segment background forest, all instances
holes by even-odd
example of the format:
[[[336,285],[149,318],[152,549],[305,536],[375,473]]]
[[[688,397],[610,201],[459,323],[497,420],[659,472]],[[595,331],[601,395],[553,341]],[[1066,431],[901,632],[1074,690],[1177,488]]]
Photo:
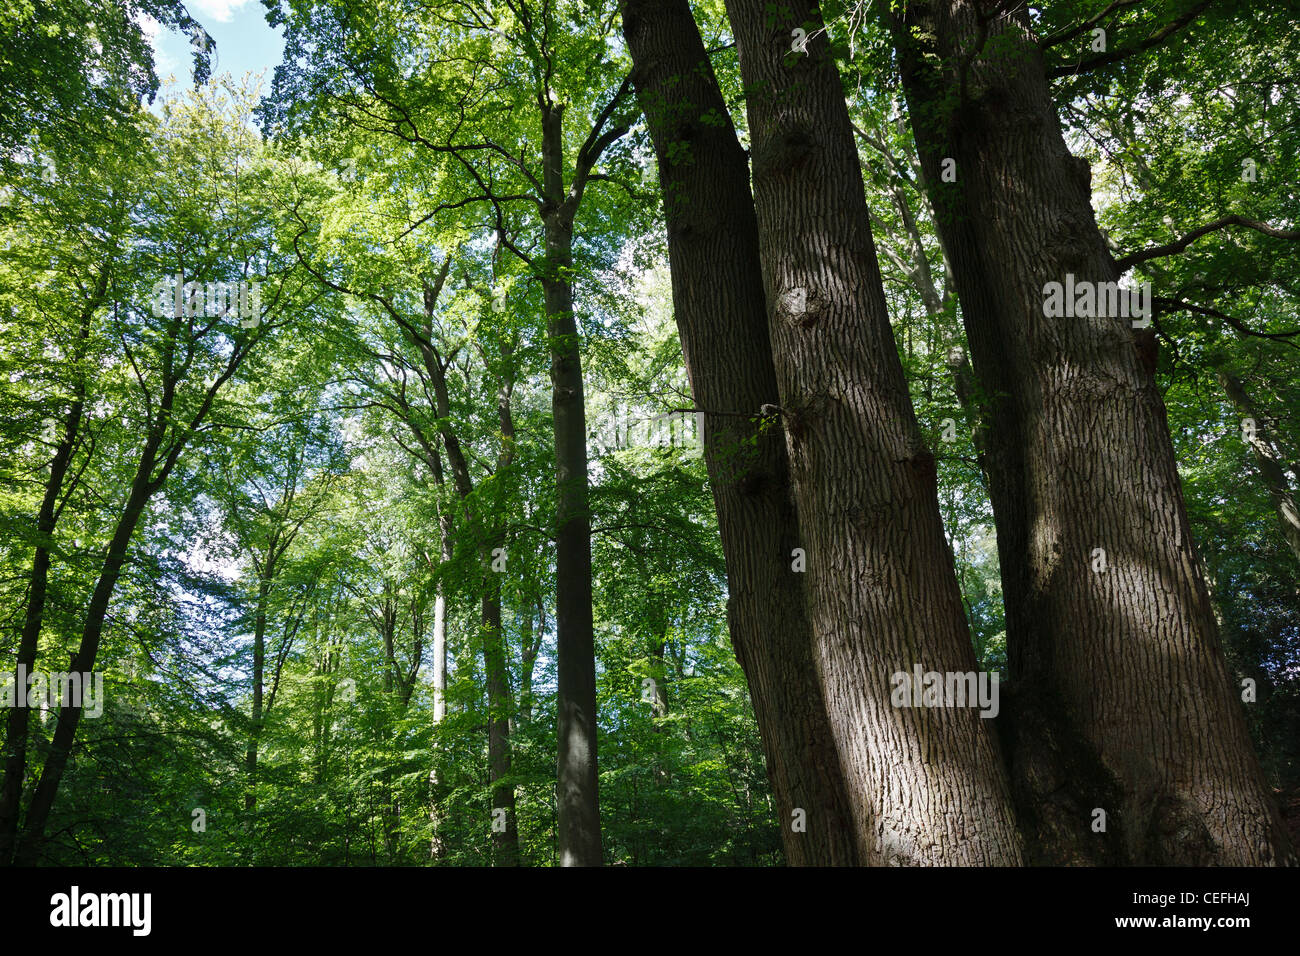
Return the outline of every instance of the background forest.
[[[262,16],[284,36],[283,59],[264,77],[224,74],[200,5],[161,0],[19,0],[0,12],[0,671],[100,673],[103,694],[81,708],[10,698],[0,713],[6,768],[0,800],[0,862],[71,865],[778,865],[842,857],[790,858],[805,808],[788,806],[759,722],[777,684],[799,697],[799,675],[743,643],[739,552],[725,552],[717,469],[799,426],[786,389],[803,354],[772,333],[780,395],[727,412],[702,396],[703,362],[743,371],[747,360],[678,331],[687,294],[665,161],[704,168],[708,140],[668,134],[674,115],[750,150],[763,256],[779,241],[757,165],[771,160],[745,43],[766,29],[773,64],[829,64],[853,139],[838,157],[860,173],[835,182],[865,199],[894,346],[920,437],[933,455],[933,488],[975,666],[1003,673],[1004,711],[1017,707],[997,524],[997,398],[960,297],[961,231],[942,233],[948,169],[914,126],[922,106],[903,20],[930,8],[975,9],[986,34],[965,61],[998,63],[1001,23],[1020,22],[1039,48],[1065,145],[1087,168],[1096,223],[1116,261],[1155,289],[1152,321],[1135,339],[1163,407],[1190,530],[1232,687],[1269,791],[1300,824],[1300,258],[1300,12],[1293,3],[1073,0],[1045,3],[809,4],[554,0],[263,0]],[[679,26],[692,13],[722,109],[670,98],[695,73],[641,63],[642,23]],[[163,30],[192,43],[191,76],[163,83],[150,39]],[[819,536],[772,554],[797,588],[820,573]],[[819,176],[799,174],[784,201],[823,216]],[[1135,677],[1175,701],[1185,685],[1157,668]],[[1085,454],[1127,460],[1145,449],[1098,442]],[[699,289],[734,281],[718,251]],[[841,448],[847,476],[867,467],[848,438]],[[1071,465],[1064,451],[1050,473],[1068,489]],[[735,445],[705,456],[715,434]],[[1179,538],[1152,517],[1152,535]]]

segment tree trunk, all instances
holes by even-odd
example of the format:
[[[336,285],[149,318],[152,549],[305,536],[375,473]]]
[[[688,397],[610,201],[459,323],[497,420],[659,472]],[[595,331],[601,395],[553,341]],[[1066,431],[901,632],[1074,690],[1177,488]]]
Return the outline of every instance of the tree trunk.
[[[77,373],[73,400],[64,419],[64,431],[53,457],[37,519],[37,537],[15,667],[15,704],[8,715],[3,781],[0,785],[0,866],[10,864],[17,838],[21,798],[27,767],[29,711],[26,705],[27,685],[18,683],[18,670],[29,675],[36,661],[46,599],[51,559],[50,546],[58,516],[57,505],[79,437],[85,402],[86,388],[84,374]],[[107,290],[108,272],[103,270],[91,301],[81,313],[78,344],[83,347],[89,337],[91,320]]]
[[[447,664],[447,612],[445,586],[440,574],[436,588],[433,633],[433,721],[435,728],[446,718]],[[442,818],[438,803],[438,782],[437,767],[439,758],[435,741],[430,774],[430,857],[434,860],[442,859],[446,853],[446,846],[442,836]],[[453,556],[451,536],[452,526],[450,514],[443,512],[438,516],[441,535],[440,570],[448,564]]]
[[[533,683],[536,664],[541,644],[545,634],[545,611],[542,599],[538,596],[536,606],[538,617],[535,628],[533,618],[533,605],[529,605],[522,614],[523,622],[521,633],[521,664],[519,709],[520,720],[526,723],[532,721],[534,701]]]
[[[80,646],[70,665],[71,671],[89,675],[93,670],[109,604],[124,565],[130,541],[151,495],[148,479],[161,435],[156,433],[147,442],[141,466],[132,485],[126,505],[115,529],[87,609]],[[79,702],[70,702],[60,707],[50,750],[29,806],[22,834],[15,852],[14,863],[21,866],[35,865],[45,826],[70,755],[82,709]]]
[[[492,835],[494,866],[518,866],[519,856],[515,791],[513,785],[504,782],[511,772],[511,759],[509,723],[513,709],[511,703],[504,648],[502,642],[500,588],[488,585],[492,592],[482,597],[482,620],[489,717],[488,763],[492,786]]]
[[[24,621],[19,643],[14,680],[15,703],[8,716],[4,778],[0,794],[0,866],[10,863],[17,835],[21,795],[26,774],[29,715],[26,681],[18,682],[19,671],[29,676],[35,664],[42,625],[51,563],[50,541],[56,522],[56,506],[71,459],[80,426],[84,403],[79,397],[72,405],[65,420],[64,434],[53,459],[37,521],[37,540],[29,582]]]
[[[481,632],[487,684],[489,719],[489,773],[493,789],[491,822],[495,865],[517,866],[519,859],[514,787],[500,782],[510,774],[509,722],[514,712],[509,692],[507,658],[501,627],[500,583],[492,567],[495,549],[505,546],[505,527],[488,518],[489,530],[478,548],[485,575],[481,603]],[[424,342],[416,341],[434,394],[439,431],[453,476],[453,485],[462,502],[466,526],[472,527],[473,483],[463,448],[450,422],[450,399],[446,377],[447,363],[432,349],[432,313],[452,261],[448,256],[435,282],[424,286],[425,314]],[[509,468],[514,459],[514,432],[509,403],[513,385],[508,376],[498,395],[498,411],[502,432],[502,442],[497,461],[498,474]],[[435,668],[443,666],[442,692],[434,691],[439,699],[445,690],[445,606],[444,602],[442,650],[439,654],[435,633]],[[449,559],[450,520],[443,523],[444,561]],[[442,468],[435,457],[428,462],[438,484],[443,484]],[[497,809],[505,811],[505,828],[498,831]],[[445,715],[445,704],[435,703],[436,721]],[[429,453],[426,440],[413,422],[408,422]],[[504,363],[509,366],[510,346],[503,346]],[[436,855],[439,840],[435,833],[433,849]],[[436,774],[431,773],[431,784],[436,783]]]
[[[122,572],[132,537],[150,499],[163,485],[212,406],[218,390],[236,371],[247,354],[247,345],[236,345],[227,361],[225,371],[210,384],[195,414],[186,423],[174,419],[177,382],[176,351],[181,324],[179,320],[169,328],[161,356],[160,395],[141,451],[125,505],[114,528],[99,575],[86,610],[79,647],[71,662],[71,669],[88,679],[93,669],[112,596]],[[23,866],[34,863],[44,838],[45,826],[70,755],[82,709],[79,705],[64,705],[60,709],[50,750],[30,803],[13,862]],[[171,440],[164,450],[164,442],[170,434]],[[188,370],[188,361],[180,367]]]
[[[729,119],[722,125],[701,121],[706,114],[729,117],[687,0],[631,0],[624,9],[623,31],[635,65],[634,80],[656,150],[667,225],[674,308],[695,406],[704,410],[702,442],[727,566],[729,628],[734,649],[745,673],[764,751],[787,862],[791,865],[852,865],[858,862],[849,802],[813,658],[811,625],[800,579],[790,573],[790,553],[800,542],[784,441],[778,430],[763,428],[758,409],[779,401],[767,328],[757,232],[746,158]],[[791,821],[796,809],[806,812],[805,830],[796,832]]]
[[[510,693],[507,650],[502,626],[500,574],[490,567],[499,548],[502,558],[508,559],[505,548],[507,538],[505,525],[497,521],[484,548],[487,582],[482,604],[484,656],[489,712],[489,768],[494,785],[492,796],[494,861],[496,866],[518,866],[519,858],[515,788],[506,782],[511,772],[510,726],[515,712]],[[514,428],[510,405],[512,385],[508,368],[511,358],[509,344],[502,347],[506,378],[498,393],[498,414],[501,431],[501,443],[497,458],[496,478],[504,480],[514,460]],[[504,821],[499,821],[499,811],[504,811]]]
[[[1204,581],[1198,572],[1163,406],[1152,377],[1140,364],[1130,317],[1046,318],[1047,282],[1114,282],[1120,277],[1092,215],[1088,166],[1068,153],[1038,50],[1024,13],[985,22],[971,0],[912,1],[894,24],[914,130],[953,271],[981,390],[989,398],[985,458],[998,530],[1011,674],[1006,728],[1015,790],[1031,859],[1043,863],[1260,864],[1290,859],[1292,850],[1252,749],[1224,662]],[[956,181],[942,181],[945,160],[955,160]],[[1100,809],[1106,812],[1105,835],[1092,831]]]
[[[254,655],[252,681],[253,698],[249,740],[247,745],[246,762],[247,793],[245,799],[245,809],[251,811],[256,805],[256,776],[263,710],[265,651],[266,606],[275,564],[269,559],[265,564],[258,589],[254,633]],[[270,551],[274,551],[275,544],[273,539]]]
[[[1247,392],[1241,379],[1226,370],[1219,370],[1218,376],[1227,396],[1240,415],[1253,422],[1253,428],[1243,428],[1243,438],[1251,447],[1260,476],[1272,500],[1284,538],[1298,561],[1300,561],[1300,506],[1296,491],[1288,480],[1284,470],[1285,457],[1281,454],[1266,421]]]
[[[832,730],[851,797],[859,856],[868,864],[1018,865],[1021,851],[996,740],[974,708],[893,706],[896,675],[915,671],[974,674],[975,659],[937,504],[935,459],[920,437],[886,309],[853,136],[838,74],[823,34],[813,34],[804,53],[791,52],[792,30],[822,21],[817,5],[801,0],[774,15],[761,0],[727,0],[743,78],[748,89],[755,201],[770,335],[806,566],[805,585],[811,610],[814,650]]]
[[[448,658],[447,643],[447,615],[446,588],[440,576],[436,589],[433,637],[433,719],[436,726],[446,717],[447,663]],[[448,513],[439,516],[442,545],[440,555],[440,566],[446,566],[452,559],[451,518]]]
[[[543,109],[544,225],[546,258],[542,280],[551,351],[552,403],[557,494],[556,578],[557,689],[557,840],[560,866],[599,866],[602,862],[598,788],[596,686],[594,652],[590,515],[588,497],[585,400],[579,336],[573,310],[572,272],[573,210],[564,193],[563,106],[551,103]]]

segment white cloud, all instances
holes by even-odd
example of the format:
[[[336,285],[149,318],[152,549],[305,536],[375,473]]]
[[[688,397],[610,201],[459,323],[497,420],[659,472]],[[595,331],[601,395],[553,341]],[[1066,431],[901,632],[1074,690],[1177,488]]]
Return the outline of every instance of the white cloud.
[[[219,22],[226,23],[231,22],[234,12],[240,10],[247,4],[249,0],[192,0],[187,6],[191,9],[191,13],[205,15]],[[195,18],[202,20],[200,15]]]
[[[179,65],[175,58],[162,51],[159,41],[162,34],[162,28],[159,22],[145,14],[138,14],[135,19],[153,50],[155,70],[161,78],[168,74],[176,71]]]

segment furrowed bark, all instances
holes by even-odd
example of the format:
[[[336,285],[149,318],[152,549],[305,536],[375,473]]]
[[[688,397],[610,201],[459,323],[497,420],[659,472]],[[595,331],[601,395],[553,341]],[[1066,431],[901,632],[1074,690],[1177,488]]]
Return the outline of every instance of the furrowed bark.
[[[1292,859],[1290,844],[1253,751],[1221,651],[1206,586],[1198,569],[1161,398],[1138,353],[1131,316],[1047,317],[1044,300],[1049,282],[1115,282],[1120,277],[1092,215],[1089,169],[1066,148],[1041,57],[1024,13],[987,20],[970,0],[911,2],[893,24],[914,130],[958,290],[976,374],[990,403],[985,416],[985,459],[997,524],[1011,670],[1006,731],[1016,797],[1032,862],[1263,865]],[[1106,832],[1093,831],[1098,809],[1106,812]]]
[[[801,541],[791,495],[788,460],[781,432],[764,426],[758,410],[779,400],[768,333],[756,224],[745,153],[739,145],[687,0],[633,0],[624,7],[623,31],[635,65],[634,81],[657,154],[667,227],[675,315],[696,408],[704,409],[702,442],[727,566],[729,631],[747,680],[763,746],[787,862],[791,865],[852,865],[858,862],[849,801],[812,654],[811,624],[800,580],[790,572],[791,552]],[[806,811],[806,830],[794,831],[792,815],[797,808]],[[706,114],[727,119],[722,125],[703,121]]]
[[[1021,857],[1006,779],[994,736],[973,707],[895,707],[890,699],[896,673],[973,673],[975,660],[937,502],[935,460],[920,436],[888,318],[853,135],[836,67],[821,34],[812,34],[803,53],[792,52],[792,31],[822,22],[816,3],[799,2],[774,14],[762,0],[730,0],[727,4],[748,94],[754,190],[770,336],[807,570],[805,584],[811,610],[815,656],[840,761],[851,795],[855,834],[861,859],[870,864],[1015,865]]]

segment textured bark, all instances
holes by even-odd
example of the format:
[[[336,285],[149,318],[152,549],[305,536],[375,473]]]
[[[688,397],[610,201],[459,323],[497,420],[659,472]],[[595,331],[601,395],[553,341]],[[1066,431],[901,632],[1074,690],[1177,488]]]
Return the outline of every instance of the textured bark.
[[[787,862],[792,865],[851,865],[858,862],[848,798],[812,654],[811,625],[800,579],[790,572],[790,554],[800,543],[783,437],[777,429],[763,428],[758,410],[779,400],[768,334],[755,216],[748,178],[748,163],[728,117],[722,125],[701,120],[707,115],[729,117],[687,0],[634,0],[624,7],[624,34],[635,65],[634,82],[656,149],[666,218],[675,315],[696,408],[704,409],[703,447],[727,566],[729,628],[734,649],[745,673],[764,750]],[[794,809],[806,811],[806,831],[797,832],[790,827]]]
[[[899,671],[974,672],[975,660],[938,508],[934,458],[919,434],[886,310],[858,160],[840,80],[822,33],[811,37],[805,53],[791,53],[792,29],[821,20],[817,5],[800,1],[774,15],[762,0],[731,0],[727,3],[749,99],[754,190],[768,318],[802,540],[816,660],[840,761],[850,792],[859,855],[871,864],[1014,865],[1021,856],[1007,785],[995,738],[973,707],[893,707],[890,678]]]
[[[1242,417],[1252,419],[1254,423],[1253,435],[1246,439],[1252,450],[1261,479],[1267,489],[1277,515],[1284,538],[1298,561],[1300,557],[1300,500],[1283,470],[1286,459],[1279,451],[1267,422],[1253,401],[1240,378],[1222,369],[1217,376],[1229,399]]]
[[[1118,280],[1118,272],[1092,215],[1088,166],[1067,151],[1040,56],[1022,13],[984,23],[971,0],[912,1],[894,24],[912,121],[958,291],[976,373],[988,397],[985,461],[998,530],[1011,672],[1006,719],[1013,780],[1031,860],[1048,863],[1263,864],[1290,858],[1291,849],[1250,743],[1221,652],[1205,584],[1197,568],[1162,401],[1141,361],[1129,318],[1045,318],[1044,287],[1047,282]],[[957,182],[940,181],[943,159],[956,160]],[[1096,807],[1107,811],[1106,834],[1091,832]],[[1106,571],[1093,571],[1096,548],[1105,549]]]

